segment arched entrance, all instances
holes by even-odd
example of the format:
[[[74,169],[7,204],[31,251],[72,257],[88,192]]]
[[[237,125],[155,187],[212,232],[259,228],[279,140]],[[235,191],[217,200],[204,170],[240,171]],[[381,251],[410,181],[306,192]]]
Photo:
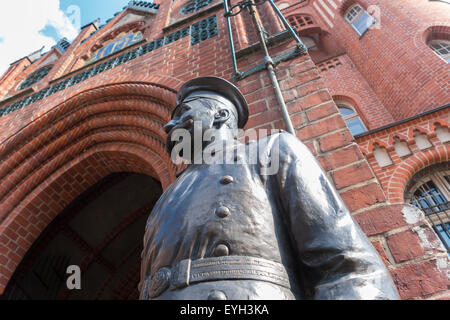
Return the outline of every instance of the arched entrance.
[[[114,173],[104,178],[86,191],[63,210],[47,227],[30,249],[14,273],[4,294],[4,299],[81,299],[85,300],[102,299],[137,299],[140,273],[140,257],[146,220],[154,204],[162,193],[161,183],[146,175],[131,173]],[[81,271],[81,290],[68,290],[66,283],[70,275],[66,271],[70,265],[77,265]]]
[[[410,180],[405,190],[405,201],[412,204],[422,210],[432,226],[434,231],[450,254],[450,162],[442,162],[423,169],[414,175]]]
[[[112,174],[130,172],[151,177],[160,184],[163,190],[175,179],[177,170],[164,148],[165,134],[161,127],[169,120],[175,97],[175,91],[160,84],[130,82],[103,86],[99,88],[91,89],[74,96],[43,114],[37,114],[35,119],[5,141],[1,142],[0,157],[6,161],[0,162],[0,296],[3,293],[28,251],[52,222],[71,204],[88,190]]]

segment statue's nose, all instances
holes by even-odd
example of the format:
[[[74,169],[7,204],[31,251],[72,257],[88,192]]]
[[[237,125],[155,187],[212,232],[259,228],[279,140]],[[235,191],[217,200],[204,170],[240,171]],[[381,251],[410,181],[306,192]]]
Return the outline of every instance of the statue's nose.
[[[164,124],[163,130],[167,133],[169,133],[172,129],[173,128],[176,126],[177,122],[174,120],[169,121],[165,126]]]

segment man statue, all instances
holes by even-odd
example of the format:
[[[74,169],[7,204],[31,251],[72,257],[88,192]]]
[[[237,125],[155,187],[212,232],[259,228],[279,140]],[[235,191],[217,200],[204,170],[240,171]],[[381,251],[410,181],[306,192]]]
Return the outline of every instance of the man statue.
[[[188,130],[193,140],[196,133],[212,132],[214,139],[204,139],[198,148],[192,148],[191,159],[213,149],[220,151],[224,144],[235,153],[231,161],[193,162],[163,194],[155,206],[147,222],[142,259],[141,282],[139,286],[141,299],[182,300],[243,300],[250,299],[273,300],[296,299],[398,299],[398,294],[387,270],[374,248],[354,221],[341,199],[308,148],[294,136],[285,132],[270,135],[244,145],[236,139],[237,128],[243,128],[248,118],[248,106],[241,92],[231,82],[215,77],[201,77],[189,81],[183,85],[177,96],[177,105],[172,114],[172,120],[163,128],[167,133],[167,147],[170,153],[182,142],[173,135],[179,129]],[[254,162],[245,146],[257,146],[259,158]],[[278,170],[268,173],[268,166],[273,166],[273,161],[277,161]]]

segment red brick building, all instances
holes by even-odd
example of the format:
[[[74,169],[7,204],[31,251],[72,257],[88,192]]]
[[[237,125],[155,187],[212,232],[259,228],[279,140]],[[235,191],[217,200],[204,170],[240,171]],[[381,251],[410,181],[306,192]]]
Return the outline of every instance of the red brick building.
[[[285,129],[281,114],[268,74],[264,69],[263,58],[251,20],[246,10],[230,18],[238,70],[254,70],[239,80],[235,78],[223,2],[219,0],[177,0],[158,3],[133,1],[101,27],[96,21],[83,27],[74,42],[61,41],[47,53],[36,52],[13,63],[0,80],[0,297],[7,299],[136,299],[139,280],[140,258],[145,221],[154,203],[182,169],[173,165],[164,148],[165,134],[162,128],[175,104],[175,94],[183,82],[197,76],[214,75],[233,80],[247,97],[251,115],[246,128]],[[276,4],[308,48],[308,55],[291,54],[296,44],[267,2],[255,7],[266,33],[271,57],[277,57],[276,74],[297,135],[310,149],[325,169],[348,207],[387,265],[403,299],[448,299],[450,268],[448,256],[449,236],[448,202],[450,198],[449,135],[450,69],[450,7],[447,1],[411,0],[277,0]],[[81,266],[83,290],[67,290],[67,265]]]

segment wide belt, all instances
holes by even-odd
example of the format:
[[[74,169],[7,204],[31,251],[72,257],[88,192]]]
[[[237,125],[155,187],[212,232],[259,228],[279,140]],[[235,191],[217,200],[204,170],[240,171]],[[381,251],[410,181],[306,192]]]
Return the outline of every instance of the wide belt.
[[[156,298],[165,291],[179,289],[193,284],[207,281],[228,280],[259,280],[273,283],[284,287],[290,289],[290,282],[286,271],[283,265],[266,259],[244,256],[226,256],[222,257],[218,257],[195,260],[186,259],[181,261],[171,268],[162,268],[147,281],[146,286],[146,290],[149,298]]]

